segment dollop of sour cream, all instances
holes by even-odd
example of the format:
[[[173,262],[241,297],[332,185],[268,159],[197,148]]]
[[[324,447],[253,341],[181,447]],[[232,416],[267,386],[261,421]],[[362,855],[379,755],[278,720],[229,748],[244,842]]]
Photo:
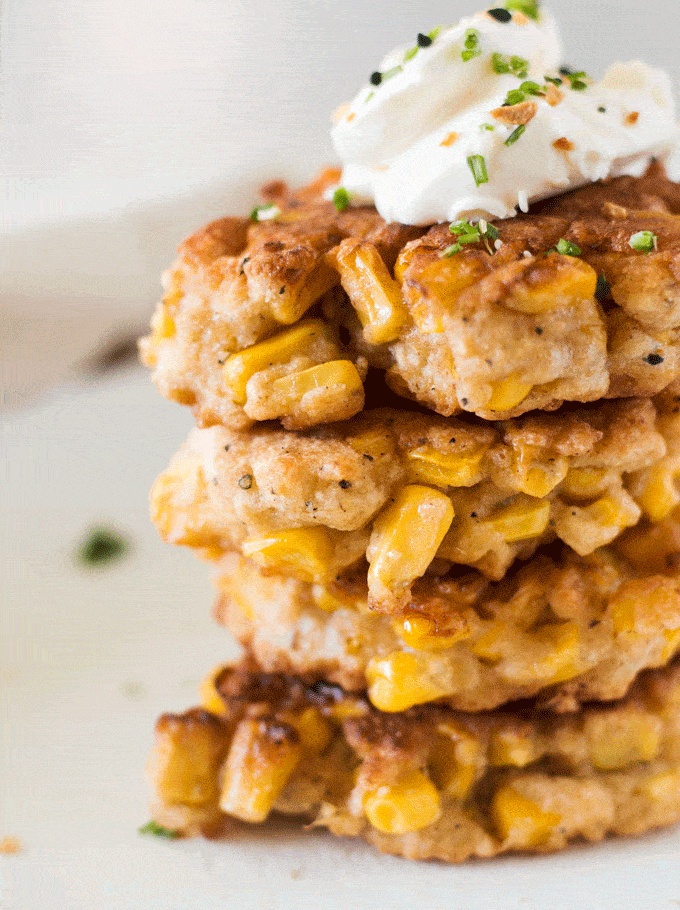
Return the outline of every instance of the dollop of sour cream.
[[[339,117],[332,131],[333,143],[343,165],[342,184],[354,201],[373,202],[384,220],[418,225],[461,219],[508,218],[530,203],[606,177],[642,175],[653,158],[680,163],[676,149],[680,138],[668,74],[637,62],[613,65],[599,83],[558,70],[563,54],[554,18],[545,10],[535,20],[519,12],[482,12],[419,39],[418,48],[400,47],[384,58],[378,71]]]

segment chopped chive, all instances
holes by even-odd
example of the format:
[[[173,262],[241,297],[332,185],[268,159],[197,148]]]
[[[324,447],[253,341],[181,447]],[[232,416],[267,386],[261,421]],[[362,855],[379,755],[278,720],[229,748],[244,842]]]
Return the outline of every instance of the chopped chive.
[[[488,176],[485,159],[482,155],[477,154],[468,157],[467,160],[468,165],[473,175],[477,187],[488,182]]]
[[[482,130],[489,131],[494,131],[494,126],[490,124],[486,123],[482,123],[480,126],[481,131]]]
[[[537,83],[533,81],[524,81],[520,86],[520,90],[526,94],[530,95],[539,96],[544,94],[544,88]]]
[[[528,70],[528,61],[518,56],[513,55],[510,59],[510,65],[513,73],[519,77],[517,78],[526,78]]]
[[[349,193],[347,191],[344,187],[338,187],[333,194],[333,203],[337,211],[342,211],[348,208],[350,201]]]
[[[151,835],[164,838],[175,839],[181,837],[181,832],[177,830],[166,828],[152,820],[138,829],[138,833],[144,835]]]
[[[510,146],[514,144],[522,135],[526,130],[526,125],[519,125],[508,137],[504,143],[506,146]]]
[[[544,76],[546,83],[551,83],[556,86],[559,86],[563,84],[562,78],[557,77]]]
[[[465,35],[465,41],[464,45],[465,49],[461,53],[462,60],[466,62],[474,58],[481,55],[481,49],[479,46],[479,33],[474,29],[467,29]]]
[[[522,79],[526,78],[529,64],[526,59],[516,56],[509,57],[497,52],[491,55],[492,68],[496,74],[512,74]]]
[[[272,203],[267,203],[269,204],[257,205],[250,211],[250,221],[257,222],[274,219],[282,213],[279,207]]]
[[[372,91],[366,96],[364,103],[367,103],[374,97],[375,93],[376,92]]]
[[[431,30],[427,35],[430,39],[434,42],[439,35],[441,31],[443,26],[438,26]]]
[[[558,241],[556,246],[556,250],[559,254],[568,256],[577,257],[581,255],[582,251],[580,247],[573,243],[563,238]]]
[[[650,231],[640,231],[631,236],[629,243],[630,247],[639,252],[648,253],[655,249],[656,250],[658,238]]]
[[[428,47],[432,44],[434,39],[430,35],[419,33],[417,36],[417,45],[422,48]]]
[[[503,54],[495,52],[491,57],[492,68],[496,74],[510,74],[511,72],[509,61]]]
[[[508,10],[500,8],[495,8],[487,11],[488,15],[489,15],[498,21],[504,24],[511,21],[512,15]]]
[[[598,301],[602,302],[610,296],[611,288],[609,283],[604,274],[599,274],[597,280],[595,296]]]
[[[576,72],[565,66],[559,69],[560,74],[568,80],[570,84],[570,88],[575,91],[582,91],[588,89],[588,84],[584,80],[588,79],[587,74],[583,71]]]
[[[504,102],[503,106],[513,106],[520,103],[524,102],[526,98],[524,94],[520,89],[509,91]]]
[[[86,565],[100,564],[121,558],[127,551],[129,547],[128,542],[117,532],[103,527],[93,529],[88,537],[78,550],[78,558],[80,562]]]
[[[404,64],[410,60],[418,53],[419,47],[415,46],[408,50],[405,54],[404,59]]]
[[[539,0],[506,0],[505,6],[508,11],[518,11],[535,20],[539,19],[540,12],[539,7]]]

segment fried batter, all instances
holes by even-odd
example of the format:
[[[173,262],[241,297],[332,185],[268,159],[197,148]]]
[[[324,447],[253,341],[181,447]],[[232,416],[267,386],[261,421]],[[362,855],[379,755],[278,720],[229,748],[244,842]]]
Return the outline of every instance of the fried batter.
[[[381,714],[360,697],[347,696],[341,689],[319,682],[309,687],[296,678],[258,673],[250,663],[222,669],[208,681],[206,694],[212,713],[198,708],[181,715],[163,715],[156,724],[156,742],[148,767],[155,796],[151,813],[158,824],[186,833],[218,833],[230,816],[249,822],[262,822],[272,811],[301,816],[337,835],[361,837],[382,851],[414,859],[435,858],[450,862],[517,851],[543,853],[558,850],[575,840],[599,841],[609,834],[634,835],[680,819],[680,666],[644,673],[626,699],[609,707],[591,706],[569,716],[557,717],[528,708],[471,715],[431,706],[391,715]]]
[[[165,295],[154,316],[152,334],[141,342],[142,355],[163,395],[192,406],[200,427],[220,423],[241,430],[260,420],[281,419],[286,428],[298,429],[348,418],[362,409],[366,362],[385,372],[392,389],[446,416],[465,410],[490,420],[505,419],[534,409],[553,410],[564,402],[656,394],[680,375],[680,191],[655,164],[645,176],[595,184],[539,204],[527,215],[494,223],[499,239],[457,244],[446,223],[427,229],[384,223],[371,207],[352,206],[339,213],[323,196],[339,175],[330,171],[301,193],[291,194],[282,183],[271,184],[266,194],[278,215],[269,221],[224,218],[197,232],[180,246],[178,259],[164,276]],[[631,248],[631,237],[642,230],[655,235],[655,248],[647,254]],[[312,339],[288,335],[303,317],[315,323]],[[560,239],[581,251],[578,257],[554,252]]]
[[[373,608],[394,614],[409,603],[411,583],[429,570],[443,576],[454,565],[474,566],[491,579],[500,579],[517,558],[528,558],[538,546],[558,538],[583,556],[611,542],[626,528],[636,524],[643,510],[669,513],[678,500],[674,478],[680,471],[680,418],[671,411],[660,419],[650,401],[629,399],[550,414],[533,414],[495,425],[391,410],[367,411],[348,422],[299,434],[264,425],[241,434],[219,426],[195,430],[152,489],[152,518],[166,541],[202,549],[237,550],[266,566],[309,581],[328,581],[368,557],[369,602]]]

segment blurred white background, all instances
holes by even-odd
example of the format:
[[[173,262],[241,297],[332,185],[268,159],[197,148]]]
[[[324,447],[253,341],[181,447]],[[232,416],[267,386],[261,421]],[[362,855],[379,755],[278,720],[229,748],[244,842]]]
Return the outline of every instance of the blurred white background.
[[[0,266],[3,296],[0,332],[5,349],[0,380],[6,405],[19,404],[127,327],[142,325],[157,294],[159,272],[170,260],[177,240],[200,223],[227,210],[243,211],[253,203],[258,185],[276,175],[303,182],[333,157],[328,131],[330,111],[353,95],[387,49],[441,23],[449,23],[482,7],[478,0],[277,0],[2,0],[2,117],[0,230],[3,254]],[[553,0],[552,7],[563,27],[566,61],[597,75],[613,60],[639,58],[671,71],[677,87],[680,76],[680,10],[677,0]]]

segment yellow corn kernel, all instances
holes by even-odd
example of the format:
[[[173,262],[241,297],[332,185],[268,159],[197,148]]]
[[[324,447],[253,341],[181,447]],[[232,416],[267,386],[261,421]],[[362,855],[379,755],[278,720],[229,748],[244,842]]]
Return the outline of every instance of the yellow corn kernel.
[[[207,710],[215,714],[223,714],[225,710],[225,704],[216,687],[216,681],[224,671],[226,669],[225,665],[219,665],[203,678],[200,688],[201,705]]]
[[[274,381],[272,387],[276,395],[277,399],[281,398],[292,405],[299,402],[305,394],[312,391],[325,389],[328,393],[339,394],[342,389],[343,394],[350,395],[358,391],[363,391],[363,384],[360,376],[354,364],[348,360],[336,360],[314,366],[304,370],[286,375]],[[281,406],[285,408],[285,403]]]
[[[612,496],[605,495],[581,510],[585,513],[594,521],[603,526],[616,526],[621,529],[631,526],[636,521],[623,512],[620,506]]]
[[[149,771],[159,798],[169,804],[195,806],[203,806],[216,803],[218,795],[217,779],[219,766],[228,744],[227,728],[219,719],[203,711],[195,709],[181,715],[162,715],[157,722],[155,745],[149,760]]]
[[[480,465],[487,449],[482,449],[475,452],[460,454],[445,454],[430,446],[425,446],[406,453],[407,467],[410,480],[428,483],[441,487],[459,487],[470,486],[478,482],[481,478]]]
[[[520,794],[509,785],[504,785],[496,793],[492,801],[491,814],[497,832],[501,840],[506,844],[520,848],[540,846],[548,840],[553,830],[561,821],[561,817],[558,813],[544,811],[537,805]]]
[[[426,677],[425,668],[421,666],[416,656],[410,653],[398,651],[383,658],[374,658],[369,663],[366,671],[369,699],[380,710],[392,713],[405,710],[415,705],[429,702],[447,695],[447,691]]]
[[[433,783],[420,771],[412,771],[392,785],[385,785],[366,793],[363,800],[364,811],[368,820],[373,827],[386,834],[402,834],[423,829],[438,820],[441,814],[439,795]]]
[[[486,663],[493,664],[497,663],[502,659],[507,648],[508,638],[508,632],[506,624],[502,622],[498,622],[491,625],[491,627],[474,642],[471,649],[478,658]]]
[[[395,620],[393,627],[397,633],[408,646],[418,650],[436,651],[450,648],[457,642],[469,637],[470,631],[468,624],[462,623],[460,629],[444,634],[437,634],[435,622],[427,617],[414,613],[402,619]]]
[[[453,506],[448,496],[429,487],[417,485],[406,485],[396,496],[394,502],[383,511],[375,520],[369,546],[369,589],[373,580],[391,591],[407,586],[414,580],[422,576],[434,558],[443,539],[450,527],[454,516]]]
[[[150,509],[151,519],[163,539],[171,543],[196,548],[220,547],[220,538],[211,529],[203,524],[199,507],[195,505],[188,508],[177,508],[177,502],[181,494],[189,498],[190,491],[192,503],[200,503],[205,496],[206,484],[203,468],[195,461],[187,461],[180,470],[165,471],[156,480],[150,493]]]
[[[397,338],[407,319],[407,310],[403,303],[399,284],[393,279],[375,247],[367,242],[345,241],[328,255],[340,274],[342,285],[359,317],[367,340],[375,344],[390,342]]]
[[[303,749],[315,753],[322,753],[330,743],[333,733],[333,728],[329,721],[323,717],[317,708],[310,706],[296,714],[292,713],[283,715],[283,719],[298,731]]]
[[[339,587],[334,586],[330,588],[324,585],[317,584],[313,586],[312,593],[316,606],[325,611],[330,613],[340,609],[357,609],[359,605],[361,598],[354,596],[347,591]],[[365,595],[363,599],[365,601]]]
[[[540,536],[546,529],[550,516],[550,503],[518,496],[511,504],[488,517],[481,523],[499,533],[507,543],[512,543]]]
[[[667,642],[660,656],[662,663],[665,664],[670,661],[680,645],[680,629],[673,630],[664,630],[664,636]]]
[[[421,332],[429,334],[441,333],[443,329],[443,313],[452,310],[463,291],[481,279],[488,272],[488,265],[476,255],[462,254],[441,258],[419,270],[415,268],[410,271],[404,295],[415,323]],[[404,272],[399,261],[394,273],[403,280]],[[410,286],[414,287],[415,293],[410,293]]]
[[[511,729],[497,728],[492,731],[490,739],[488,754],[490,765],[498,767],[513,767],[524,768],[539,758],[542,753],[536,742],[530,737]]]
[[[629,596],[624,593],[617,592],[610,605],[614,634],[630,633],[635,631],[636,608],[639,601],[639,597]]]
[[[589,757],[594,767],[601,771],[623,770],[639,762],[651,761],[658,753],[661,742],[661,720],[651,713],[637,712],[624,713],[615,711],[592,714],[587,718],[585,731],[588,743]]]
[[[266,567],[274,568],[305,581],[322,581],[329,576],[334,553],[333,545],[325,529],[318,528],[294,528],[269,534],[265,537],[247,539],[242,546],[242,554]]]
[[[542,660],[536,660],[534,664],[535,670],[547,677],[547,684],[555,684],[573,678],[577,673],[577,662],[580,650],[578,625],[574,622],[563,622],[544,626],[531,633],[531,637],[550,649],[548,653]]]
[[[176,326],[175,321],[168,311],[168,307],[164,300],[157,309],[153,316],[151,324],[152,332],[151,344],[155,346],[168,339],[174,336],[176,332]]]
[[[462,727],[451,723],[445,723],[438,726],[438,733],[429,758],[429,772],[438,790],[454,798],[464,800],[469,793],[476,779],[480,753],[480,744],[472,734]]]
[[[564,479],[561,490],[566,497],[575,499],[584,498],[591,498],[599,494],[602,490],[602,485],[607,475],[607,470],[589,467],[570,469]]]
[[[225,362],[222,375],[225,384],[230,390],[235,403],[243,405],[247,402],[246,386],[248,381],[254,374],[275,364],[287,363],[294,355],[302,353],[320,338],[331,342],[330,328],[319,320],[306,320],[271,338],[256,344],[230,356]]]
[[[519,282],[514,285],[511,293],[503,302],[505,306],[523,313],[538,314],[552,311],[590,300],[595,296],[597,281],[597,274],[594,269],[582,260],[572,257],[564,257],[554,253],[544,258],[539,265],[534,267],[534,273],[530,281]]]
[[[511,375],[505,379],[493,384],[491,396],[486,404],[486,409],[493,412],[500,412],[512,409],[525,400],[528,395],[533,388],[532,384],[524,382],[515,375]]]
[[[658,522],[667,517],[680,502],[680,497],[675,481],[675,474],[662,466],[654,470],[649,471],[641,494],[636,496],[636,500],[647,516],[654,522]]]
[[[669,771],[661,772],[647,779],[640,787],[640,792],[648,799],[656,804],[670,803],[675,804],[677,797],[677,793],[680,792],[680,770]]]
[[[238,725],[223,770],[221,792],[219,806],[225,813],[250,822],[261,822],[266,819],[274,804],[302,757],[303,751],[299,735],[291,726],[264,720],[244,719]]]

